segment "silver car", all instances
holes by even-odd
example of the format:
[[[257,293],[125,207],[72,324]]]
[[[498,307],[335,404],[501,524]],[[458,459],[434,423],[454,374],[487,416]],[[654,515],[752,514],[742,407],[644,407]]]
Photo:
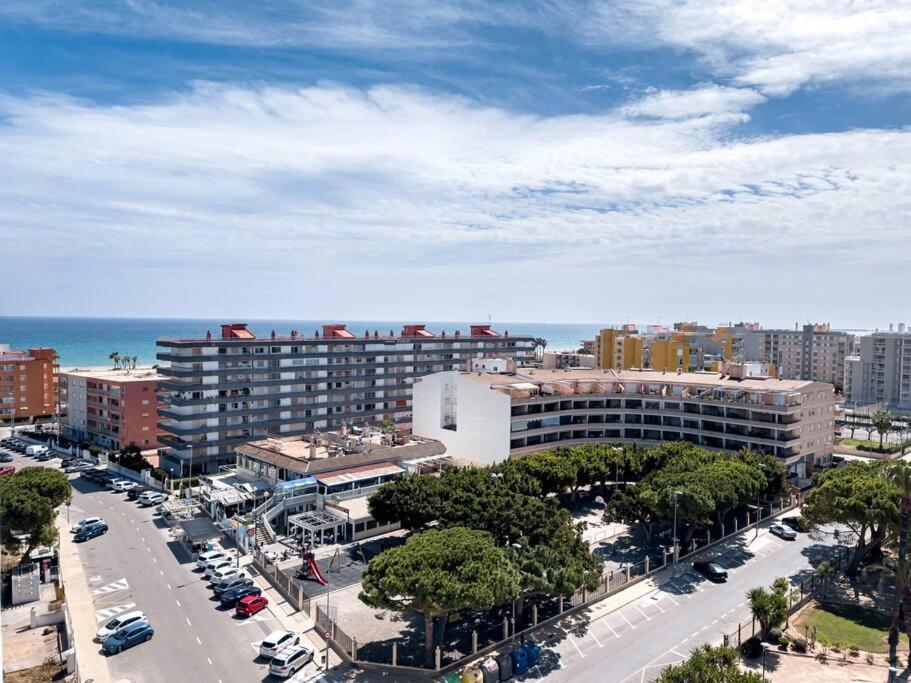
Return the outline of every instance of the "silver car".
[[[796,540],[797,534],[794,530],[779,523],[774,523],[769,528],[769,532],[785,540]]]

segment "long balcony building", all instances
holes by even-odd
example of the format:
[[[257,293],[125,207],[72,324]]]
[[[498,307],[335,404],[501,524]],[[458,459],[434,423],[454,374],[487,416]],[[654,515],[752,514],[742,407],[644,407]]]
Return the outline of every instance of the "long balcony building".
[[[463,368],[470,357],[509,357],[521,363],[533,358],[533,339],[496,332],[488,325],[472,325],[469,333],[432,333],[423,325],[405,325],[399,334],[381,335],[377,330],[358,337],[341,325],[324,325],[322,331],[306,336],[293,330],[289,336],[258,338],[243,324],[222,325],[220,338],[208,334],[202,339],[159,339],[156,344],[167,349],[156,357],[170,364],[159,368],[163,407],[159,411],[165,460],[209,471],[220,465],[233,463],[235,446],[271,435],[292,436],[339,428],[346,424],[377,423],[388,419],[407,431],[411,422],[412,385],[416,378],[432,373]]]
[[[49,348],[35,348],[24,351],[11,349],[8,344],[0,344],[0,423],[11,423],[29,422],[34,419],[48,417],[58,412],[58,356],[54,350]]]
[[[445,372],[423,378],[415,385],[413,431],[417,435],[442,441],[451,457],[489,464],[541,450],[592,443],[633,443],[648,446],[664,441],[687,441],[706,448],[732,450],[746,448],[775,455],[788,465],[790,475],[805,478],[816,466],[830,462],[833,450],[835,393],[831,384],[747,375],[741,370],[746,364],[739,364],[741,371],[729,374],[645,371],[585,370],[521,370],[517,373]]]

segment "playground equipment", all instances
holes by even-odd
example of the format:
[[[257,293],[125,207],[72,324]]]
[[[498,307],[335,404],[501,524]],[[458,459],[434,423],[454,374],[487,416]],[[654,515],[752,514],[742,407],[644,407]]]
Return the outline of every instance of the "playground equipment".
[[[308,569],[310,574],[314,580],[324,586],[328,585],[328,581],[322,574],[316,562],[312,551],[307,551],[302,553],[302,557],[303,563],[302,568],[302,572]]]

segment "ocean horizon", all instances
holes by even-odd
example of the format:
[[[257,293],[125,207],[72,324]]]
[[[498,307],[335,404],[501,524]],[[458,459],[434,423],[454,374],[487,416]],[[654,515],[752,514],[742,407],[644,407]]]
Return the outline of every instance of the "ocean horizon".
[[[361,336],[367,331],[377,330],[386,334],[391,328],[398,333],[403,325],[423,321],[407,320],[403,321],[267,319],[130,318],[100,317],[0,316],[0,344],[8,344],[15,349],[50,347],[57,351],[61,368],[104,366],[110,363],[109,356],[114,352],[124,355],[136,355],[140,365],[156,364],[156,339],[163,337],[204,337],[208,330],[217,336],[220,324],[228,322],[246,322],[253,333],[260,337],[268,337],[273,329],[281,336],[295,329],[308,336],[325,324],[345,322],[352,333]],[[549,349],[577,349],[582,339],[592,339],[600,329],[614,323],[595,324],[520,322],[499,322],[494,320],[490,323],[499,332],[509,331],[510,335],[540,337],[547,340]],[[427,328],[436,333],[445,330],[449,335],[459,328],[465,334],[470,326],[478,321],[426,321]]]

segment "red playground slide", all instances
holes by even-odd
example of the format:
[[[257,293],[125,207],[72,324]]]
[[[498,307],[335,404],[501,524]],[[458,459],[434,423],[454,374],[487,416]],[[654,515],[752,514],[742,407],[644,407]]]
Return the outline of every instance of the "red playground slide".
[[[315,560],[312,557],[306,560],[312,574],[316,581],[325,586],[329,583],[321,573]]]

